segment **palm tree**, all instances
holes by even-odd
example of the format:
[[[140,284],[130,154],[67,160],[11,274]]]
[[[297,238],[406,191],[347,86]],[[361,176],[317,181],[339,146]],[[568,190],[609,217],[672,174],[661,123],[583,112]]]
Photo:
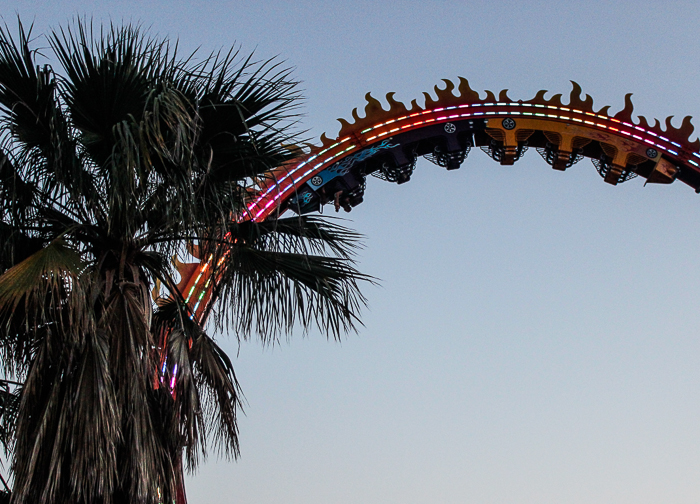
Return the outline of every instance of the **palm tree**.
[[[0,275],[0,356],[6,380],[18,382],[18,389],[1,386],[0,411],[17,420],[0,426],[0,437],[12,456],[13,503],[145,503],[172,502],[182,482],[182,465],[192,470],[212,446],[228,456],[238,456],[237,414],[241,405],[240,390],[229,358],[193,314],[178,289],[173,257],[183,261],[191,254],[211,258],[207,281],[216,285],[205,314],[214,313],[217,327],[230,330],[239,338],[259,337],[267,343],[297,327],[307,330],[313,324],[335,337],[355,328],[364,300],[357,283],[369,279],[354,268],[353,255],[359,236],[335,223],[315,218],[281,218],[261,223],[245,221],[245,206],[252,182],[294,157],[296,109],[300,98],[296,84],[276,60],[257,61],[233,51],[181,58],[167,40],[151,37],[137,26],[108,27],[95,34],[90,23],[78,21],[47,36],[46,56],[32,47],[31,31],[19,26],[17,36],[0,27],[0,191],[2,195]]]

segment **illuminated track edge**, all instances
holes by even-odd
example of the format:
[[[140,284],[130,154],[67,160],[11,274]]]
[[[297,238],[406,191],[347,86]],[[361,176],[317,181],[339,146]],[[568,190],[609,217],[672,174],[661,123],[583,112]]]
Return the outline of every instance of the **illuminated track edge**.
[[[362,202],[366,177],[372,175],[393,182],[402,183],[408,181],[420,156],[448,169],[456,169],[464,162],[471,148],[478,147],[503,165],[512,165],[530,148],[535,148],[545,161],[557,170],[565,170],[585,157],[590,158],[605,181],[615,185],[640,175],[649,183],[669,183],[680,180],[700,192],[700,140],[689,141],[694,129],[688,115],[677,129],[667,117],[664,126],[657,120],[652,124],[642,116],[634,123],[631,94],[626,94],[624,109],[610,116],[608,106],[594,111],[591,95],[581,98],[581,87],[575,81],[567,104],[562,103],[560,94],[545,99],[546,90],[540,90],[533,99],[513,101],[504,89],[497,97],[489,90],[483,99],[469,85],[466,79],[460,77],[457,96],[454,83],[446,79],[444,90],[435,85],[436,99],[426,92],[423,108],[414,99],[409,107],[394,99],[394,93],[387,93],[388,111],[368,93],[363,118],[355,108],[352,112],[353,123],[340,118],[341,128],[336,140],[321,136],[321,143],[285,165],[276,168],[252,189],[246,213],[239,219],[261,221],[288,209],[301,213],[318,211],[322,205],[330,203],[347,211]],[[211,266],[207,257],[197,267],[183,265],[179,287],[191,309],[194,318],[201,319],[211,294],[212,280],[205,272]]]

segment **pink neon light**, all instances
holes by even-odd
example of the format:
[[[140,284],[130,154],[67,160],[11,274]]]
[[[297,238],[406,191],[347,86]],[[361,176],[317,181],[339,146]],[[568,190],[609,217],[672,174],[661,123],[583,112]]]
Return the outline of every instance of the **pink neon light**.
[[[170,388],[173,389],[174,389],[176,377],[178,366],[179,365],[175,364],[173,370],[173,374],[171,379]]]

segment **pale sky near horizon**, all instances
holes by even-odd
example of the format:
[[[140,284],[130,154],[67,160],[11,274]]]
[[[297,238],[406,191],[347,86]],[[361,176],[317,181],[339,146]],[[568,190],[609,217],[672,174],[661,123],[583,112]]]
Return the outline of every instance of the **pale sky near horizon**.
[[[381,287],[365,287],[370,307],[363,313],[364,327],[338,344],[319,334],[295,334],[275,348],[219,337],[231,355],[248,402],[241,420],[241,458],[236,462],[219,461],[214,454],[186,484],[190,503],[228,502],[240,504],[441,504],[486,503],[550,504],[697,503],[700,499],[700,265],[700,196],[683,183],[644,186],[642,178],[614,187],[605,184],[587,159],[563,173],[553,171],[533,149],[512,167],[501,167],[476,148],[458,171],[446,172],[421,159],[412,181],[399,187],[370,177],[364,203],[347,216],[350,226],[367,236],[358,268],[381,279]],[[100,21],[139,20],[154,33],[180,39],[182,48],[209,51],[235,44],[264,58],[279,55],[293,67],[306,95],[302,124],[313,138],[338,133],[337,117],[349,118],[354,107],[362,108],[367,90],[379,97],[392,90],[407,103],[445,78],[467,77],[475,91],[508,89],[513,99],[529,99],[541,88],[567,96],[575,79],[600,107],[621,110],[625,93],[634,92],[635,113],[656,118],[700,116],[699,78],[700,48],[700,4],[696,2],[434,1],[412,2],[58,1],[0,1],[0,13],[11,27],[18,12],[26,24],[34,18],[36,35],[82,14]]]

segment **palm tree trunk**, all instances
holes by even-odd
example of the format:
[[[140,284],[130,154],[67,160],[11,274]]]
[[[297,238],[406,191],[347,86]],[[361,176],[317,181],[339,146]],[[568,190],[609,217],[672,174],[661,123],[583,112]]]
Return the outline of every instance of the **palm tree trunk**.
[[[179,456],[180,460],[176,464],[178,468],[177,479],[177,486],[176,499],[175,504],[187,504],[186,494],[185,493],[184,478],[183,463],[182,456]]]

